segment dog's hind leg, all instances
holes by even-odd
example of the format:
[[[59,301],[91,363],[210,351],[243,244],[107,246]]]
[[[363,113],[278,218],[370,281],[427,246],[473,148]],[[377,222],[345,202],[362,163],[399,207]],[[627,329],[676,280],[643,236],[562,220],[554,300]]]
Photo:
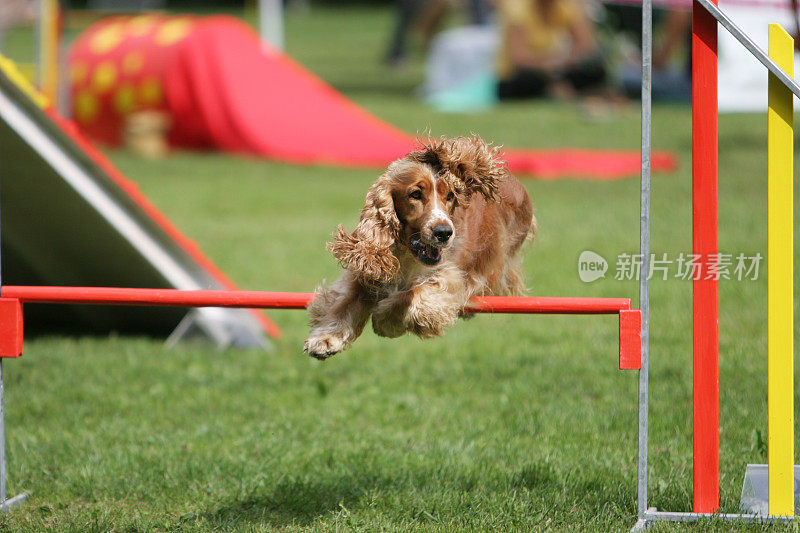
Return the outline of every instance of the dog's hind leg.
[[[304,349],[309,355],[318,359],[325,359],[347,348],[361,333],[375,305],[374,298],[349,271],[345,271],[339,280],[327,287],[323,286],[318,289],[314,298],[308,308],[310,319],[311,331],[304,345]]]
[[[392,293],[388,296],[378,302],[372,316],[372,326],[375,333],[380,336],[390,338],[395,338],[405,334],[408,330],[408,325],[405,318],[409,307],[413,299],[414,295],[412,290],[406,290]]]

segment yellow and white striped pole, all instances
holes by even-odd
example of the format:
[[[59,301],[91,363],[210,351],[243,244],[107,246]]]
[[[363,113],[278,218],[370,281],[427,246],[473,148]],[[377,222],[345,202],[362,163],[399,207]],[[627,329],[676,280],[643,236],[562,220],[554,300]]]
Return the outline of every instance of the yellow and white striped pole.
[[[769,492],[769,515],[794,516],[794,440],[793,343],[793,94],[776,78],[769,73],[768,147],[768,432]],[[769,55],[789,76],[793,76],[793,39],[779,24],[769,24]]]

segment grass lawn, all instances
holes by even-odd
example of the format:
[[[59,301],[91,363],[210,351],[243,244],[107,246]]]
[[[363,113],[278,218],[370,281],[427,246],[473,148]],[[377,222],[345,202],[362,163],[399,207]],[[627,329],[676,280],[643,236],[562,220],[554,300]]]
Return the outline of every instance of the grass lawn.
[[[635,520],[637,374],[616,369],[617,330],[614,317],[482,316],[455,326],[444,338],[424,342],[411,337],[386,341],[367,331],[352,349],[322,364],[300,353],[307,330],[304,312],[270,312],[285,332],[269,353],[233,350],[221,353],[200,344],[164,350],[161,339],[106,337],[28,339],[24,358],[5,363],[10,495],[29,490],[31,498],[23,508],[0,518],[0,528],[9,531],[121,531],[420,530],[427,531],[628,530]],[[145,161],[116,150],[111,159],[242,288],[310,292],[321,279],[336,277],[338,268],[323,246],[337,223],[354,226],[366,189],[379,172],[292,166],[218,154],[179,153],[163,161]],[[439,114],[415,101],[411,92],[421,80],[421,66],[388,73],[378,64],[393,14],[387,9],[314,9],[309,13],[290,13],[287,23],[288,50],[293,56],[370,111],[408,131],[453,135],[475,132],[505,146],[639,148],[639,116],[636,107],[604,122],[585,121],[577,107],[549,102],[505,104],[488,113]],[[555,182],[525,181],[537,207],[541,233],[526,257],[525,270],[531,295],[638,297],[636,283],[613,279],[617,254],[638,251],[638,179],[604,183],[568,179]],[[721,402],[721,511],[736,512],[746,463],[766,462],[766,284],[763,272],[757,281],[723,281],[720,286]],[[651,505],[673,512],[691,509],[691,286],[686,280],[652,282],[651,357]],[[720,118],[720,218],[722,251],[730,253],[766,254],[765,116],[729,115]],[[690,112],[686,106],[655,106],[654,146],[679,154],[679,171],[653,179],[653,252],[673,258],[691,251]],[[610,260],[608,277],[586,285],[577,276],[577,257],[588,248]],[[660,528],[729,532],[732,524],[704,523]]]

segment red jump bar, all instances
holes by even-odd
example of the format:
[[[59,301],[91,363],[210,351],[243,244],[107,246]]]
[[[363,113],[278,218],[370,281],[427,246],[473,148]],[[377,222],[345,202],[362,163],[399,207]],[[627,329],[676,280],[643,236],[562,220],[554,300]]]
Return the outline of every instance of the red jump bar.
[[[90,287],[30,286],[1,286],[0,297],[17,299],[24,303],[79,304],[184,307],[213,307],[283,309],[304,309],[315,295],[311,293],[295,293],[229,290],[188,290]]]
[[[0,297],[17,299],[24,303],[166,306],[185,307],[221,307],[244,308],[299,309],[306,308],[314,295],[310,293],[300,293],[224,290],[188,290],[123,288],[36,286],[1,286]],[[631,308],[630,299],[624,298],[521,297],[482,296],[474,298],[466,308],[467,312],[486,313],[561,314],[615,314]]]
[[[190,307],[210,307],[288,309],[305,309],[315,295],[311,293],[297,293],[229,290],[190,290],[129,288],[35,286],[1,286],[0,291],[0,331],[14,331],[14,335],[6,335],[9,346],[4,346],[0,336],[0,357],[15,357],[21,354],[22,344],[22,303],[121,305]],[[619,369],[641,369],[641,312],[632,308],[629,298],[518,297],[482,296],[473,298],[465,310],[472,313],[561,314],[615,314],[619,316]]]

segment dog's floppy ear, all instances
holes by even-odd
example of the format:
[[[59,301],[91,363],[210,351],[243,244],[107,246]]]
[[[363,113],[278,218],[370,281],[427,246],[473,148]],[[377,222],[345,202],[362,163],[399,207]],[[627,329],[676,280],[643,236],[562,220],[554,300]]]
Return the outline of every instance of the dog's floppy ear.
[[[493,198],[497,194],[500,182],[507,177],[508,173],[505,161],[499,156],[500,148],[488,144],[476,134],[471,137],[466,137],[430,139],[424,145],[425,150],[441,168],[456,177],[461,183],[467,198],[475,193],[480,193],[488,200]]]
[[[361,214],[360,222],[351,235],[340,225],[334,235],[334,240],[328,244],[328,249],[343,268],[351,271],[368,282],[388,282],[399,269],[399,262],[391,250],[397,238],[400,224],[395,210],[388,176],[384,173],[370,188],[366,196],[366,202]]]

